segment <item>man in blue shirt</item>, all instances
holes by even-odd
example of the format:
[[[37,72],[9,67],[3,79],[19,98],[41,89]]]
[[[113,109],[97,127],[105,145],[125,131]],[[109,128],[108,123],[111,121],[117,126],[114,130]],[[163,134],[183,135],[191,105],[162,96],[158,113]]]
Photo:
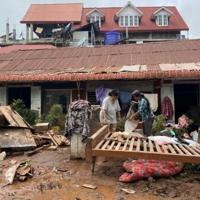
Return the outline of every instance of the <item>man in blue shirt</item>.
[[[143,123],[143,131],[145,136],[149,136],[152,135],[152,130],[153,118],[153,114],[151,110],[150,104],[148,100],[139,90],[135,90],[132,94],[132,100],[138,102],[138,110],[134,115],[133,117],[136,117],[140,116]]]

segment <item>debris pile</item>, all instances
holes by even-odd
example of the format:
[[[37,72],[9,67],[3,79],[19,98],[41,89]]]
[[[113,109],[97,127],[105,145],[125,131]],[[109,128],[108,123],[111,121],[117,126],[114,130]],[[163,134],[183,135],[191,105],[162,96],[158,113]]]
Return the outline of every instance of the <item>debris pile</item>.
[[[10,167],[8,169],[5,174],[5,178],[7,183],[6,185],[11,184],[16,180],[20,181],[24,181],[28,179],[29,178],[33,177],[33,174],[34,170],[31,166],[30,162],[28,161],[25,161],[21,162],[16,162]]]
[[[47,148],[53,150],[57,149],[57,147],[62,146],[66,146],[70,145],[70,143],[66,138],[65,136],[54,132],[53,130],[49,130],[50,128],[49,123],[40,123],[35,125],[34,128],[29,125],[16,111],[12,110],[10,106],[0,106],[0,149],[11,152],[22,151],[30,151],[25,153],[26,154],[30,156],[31,155],[38,152],[42,149]]]

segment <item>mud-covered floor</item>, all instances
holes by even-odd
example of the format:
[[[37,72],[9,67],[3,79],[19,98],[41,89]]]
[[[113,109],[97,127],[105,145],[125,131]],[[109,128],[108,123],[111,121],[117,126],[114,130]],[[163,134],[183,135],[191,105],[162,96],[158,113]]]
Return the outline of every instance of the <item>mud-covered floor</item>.
[[[133,200],[158,200],[162,199],[187,200],[196,200],[200,199],[200,173],[185,172],[175,177],[145,180],[129,184],[125,184],[118,182],[118,177],[123,173],[122,166],[123,160],[115,160],[107,159],[107,161],[99,160],[95,170],[95,175],[91,175],[91,165],[81,160],[69,160],[69,148],[63,148],[55,151],[50,151],[44,150],[30,157],[22,156],[9,157],[0,164],[0,183],[1,187],[0,192],[0,199],[5,200],[105,200]],[[24,182],[15,182],[11,185],[3,187],[4,183],[4,175],[5,171],[10,165],[10,160],[30,160],[31,164],[34,168],[34,177]],[[128,188],[136,191],[135,194],[127,194],[120,190],[122,188]],[[81,187],[84,184],[92,184],[98,187],[94,190]],[[63,172],[56,172],[56,168],[62,169]]]

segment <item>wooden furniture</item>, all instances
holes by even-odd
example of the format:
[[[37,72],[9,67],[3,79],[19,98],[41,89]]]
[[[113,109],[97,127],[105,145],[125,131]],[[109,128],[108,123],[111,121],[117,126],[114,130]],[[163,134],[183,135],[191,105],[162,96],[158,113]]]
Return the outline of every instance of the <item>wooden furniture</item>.
[[[139,138],[137,137],[131,136],[127,138],[123,141],[119,141],[112,139],[112,133],[108,133],[108,127],[104,126],[94,134],[90,138],[90,144],[92,159],[92,172],[94,173],[95,164],[97,156],[126,158],[143,159],[167,160],[168,160],[186,163],[200,163],[200,147],[193,147],[183,144],[175,144],[159,145],[153,141],[147,138],[143,137]]]

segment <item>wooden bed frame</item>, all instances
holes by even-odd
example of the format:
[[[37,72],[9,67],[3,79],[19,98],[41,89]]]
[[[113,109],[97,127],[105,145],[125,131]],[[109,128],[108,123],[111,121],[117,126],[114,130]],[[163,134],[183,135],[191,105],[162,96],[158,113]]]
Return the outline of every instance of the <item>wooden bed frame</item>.
[[[159,145],[153,141],[148,139],[149,138],[141,137],[142,138],[131,136],[123,141],[119,141],[115,140],[111,137],[113,133],[108,133],[108,126],[104,126],[100,129],[89,138],[88,149],[89,149],[87,153],[90,157],[92,161],[92,173],[94,173],[94,170],[97,156],[126,158],[143,159],[166,160],[181,162],[186,163],[200,163],[200,147],[193,147],[183,144],[173,144]]]

